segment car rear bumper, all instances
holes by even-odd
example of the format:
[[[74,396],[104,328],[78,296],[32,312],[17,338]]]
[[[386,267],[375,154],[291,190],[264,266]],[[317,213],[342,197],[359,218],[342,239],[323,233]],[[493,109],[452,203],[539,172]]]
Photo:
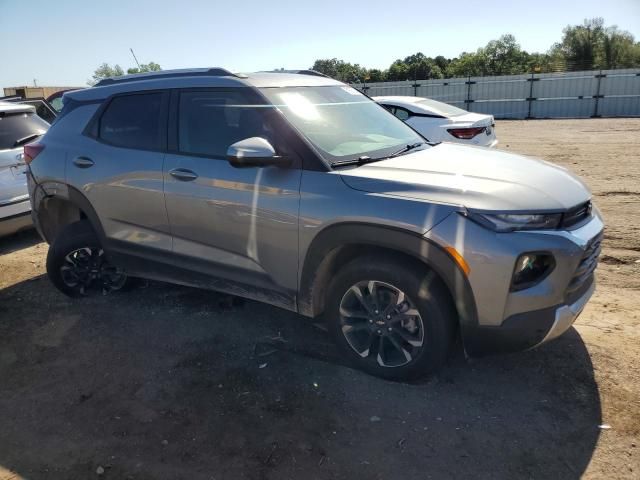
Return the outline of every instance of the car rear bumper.
[[[462,331],[465,350],[472,356],[479,356],[492,353],[511,352],[526,350],[536,347],[560,336],[569,329],[580,314],[595,291],[595,281],[592,277],[583,287],[579,297],[570,304],[564,304],[539,310],[516,314],[508,318],[499,326],[478,326],[471,329],[467,328]]]

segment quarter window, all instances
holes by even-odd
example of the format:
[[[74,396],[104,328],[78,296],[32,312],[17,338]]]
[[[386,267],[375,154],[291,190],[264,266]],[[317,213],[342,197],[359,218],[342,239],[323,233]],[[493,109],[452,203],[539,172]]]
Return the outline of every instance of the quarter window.
[[[394,110],[394,115],[401,120],[405,121],[409,119],[410,115],[410,113],[406,110],[402,108],[396,107]]]
[[[251,101],[241,91],[194,91],[180,93],[178,124],[178,144],[180,152],[224,158],[230,145],[240,140],[252,137],[262,137],[275,145],[274,133],[271,118],[274,113],[273,107],[268,105],[257,105]]]
[[[126,148],[152,150],[161,150],[161,121],[162,93],[151,93],[149,94],[139,94],[116,97],[111,101],[100,119],[99,132],[99,137],[106,142],[115,146]]]

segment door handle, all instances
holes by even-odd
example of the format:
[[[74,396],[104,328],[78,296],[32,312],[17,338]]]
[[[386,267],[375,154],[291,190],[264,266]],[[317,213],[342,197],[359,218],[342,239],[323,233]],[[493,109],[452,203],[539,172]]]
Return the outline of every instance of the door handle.
[[[80,168],[88,168],[94,165],[94,163],[90,158],[81,156],[76,158],[73,161],[74,165],[75,165]]]
[[[178,168],[169,171],[169,174],[178,180],[183,181],[192,181],[198,178],[198,175],[194,172],[190,170],[182,168]]]

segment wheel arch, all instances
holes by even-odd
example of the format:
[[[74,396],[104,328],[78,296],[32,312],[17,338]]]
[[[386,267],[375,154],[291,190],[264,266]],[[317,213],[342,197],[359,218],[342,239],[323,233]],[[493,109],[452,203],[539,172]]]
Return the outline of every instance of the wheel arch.
[[[66,226],[79,220],[85,219],[88,220],[99,239],[102,245],[105,245],[105,234],[98,216],[86,196],[74,187],[67,186],[65,194],[55,193],[49,195],[45,195],[39,203],[37,213],[37,222],[41,235],[50,245],[62,229]]]
[[[345,263],[357,256],[382,251],[400,256],[413,262],[418,261],[424,266],[434,272],[442,281],[450,294],[461,326],[478,326],[477,313],[473,292],[465,274],[451,256],[438,244],[418,234],[391,227],[362,223],[344,223],[327,227],[316,235],[306,253],[301,273],[299,289],[298,309],[301,314],[312,317],[318,316],[323,312],[326,290],[333,274]]]

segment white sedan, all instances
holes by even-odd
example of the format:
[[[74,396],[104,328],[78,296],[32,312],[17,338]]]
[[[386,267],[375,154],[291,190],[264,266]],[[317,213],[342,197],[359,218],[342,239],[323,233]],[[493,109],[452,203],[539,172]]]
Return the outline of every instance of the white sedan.
[[[495,121],[492,115],[473,113],[448,104],[421,97],[403,96],[377,96],[372,99],[386,108],[398,118],[405,122],[430,141],[435,142],[455,142],[470,145],[493,147],[497,145],[498,141],[495,134]]]

